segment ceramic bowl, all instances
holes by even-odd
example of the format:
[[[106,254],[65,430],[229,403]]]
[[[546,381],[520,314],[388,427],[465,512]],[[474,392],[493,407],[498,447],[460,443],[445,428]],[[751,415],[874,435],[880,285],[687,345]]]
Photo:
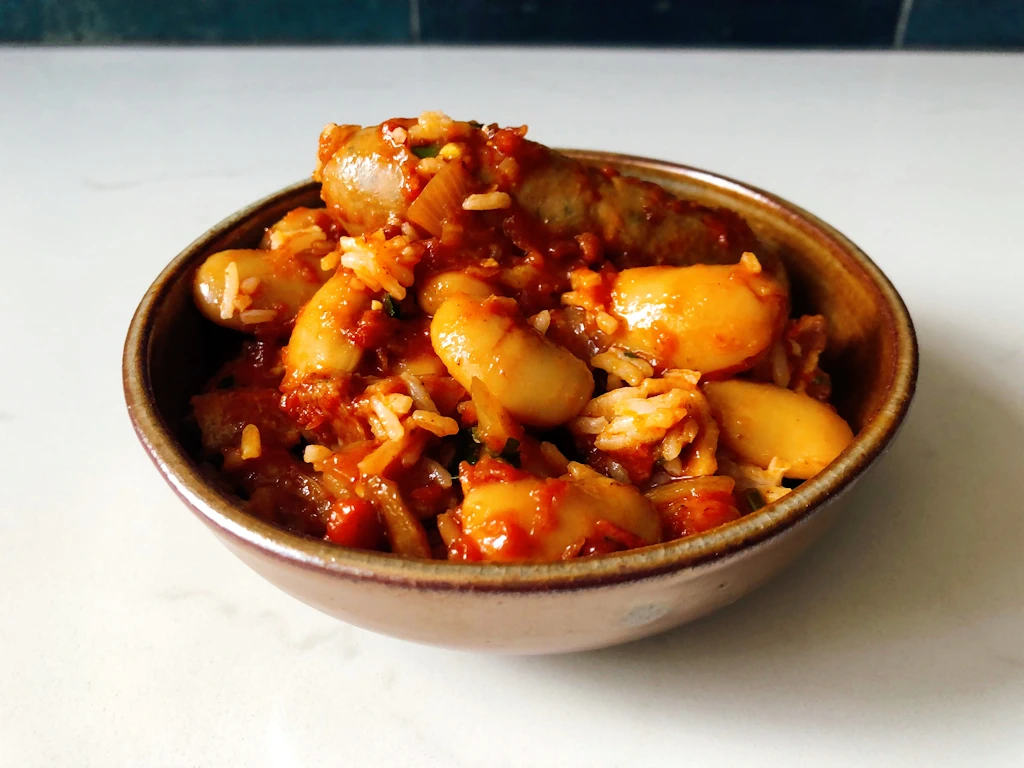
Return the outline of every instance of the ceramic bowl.
[[[129,329],[123,357],[124,390],[130,416],[142,444],[165,479],[184,502],[230,550],[271,583],[313,607],[354,625],[409,640],[458,648],[519,653],[551,653],[596,648],[626,642],[688,622],[737,600],[776,574],[821,535],[843,511],[845,493],[879,459],[900,428],[913,395],[917,372],[917,346],[911,319],[898,293],[874,263],[846,237],[804,210],[767,192],[703,171],[669,163],[602,152],[567,151],[584,162],[612,165],[623,173],[654,181],[679,196],[737,211],[782,258],[791,278],[795,313],[820,312],[828,319],[830,341],[824,366],[833,376],[835,405],[856,431],[856,439],[831,465],[778,502],[706,534],[619,554],[550,564],[469,564],[414,560],[386,554],[352,550],[290,534],[248,515],[236,501],[207,482],[195,460],[195,438],[184,425],[191,397],[240,343],[236,336],[204,320],[191,301],[193,272],[210,252],[255,245],[266,227],[294,207],[320,205],[318,184],[305,182],[286,188],[230,216],[193,242],[169,264],[143,297]]]

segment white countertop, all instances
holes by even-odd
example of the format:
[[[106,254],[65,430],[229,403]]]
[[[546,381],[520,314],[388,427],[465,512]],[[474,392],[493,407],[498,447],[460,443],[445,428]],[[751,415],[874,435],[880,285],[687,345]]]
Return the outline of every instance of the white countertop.
[[[1024,56],[432,49],[190,50],[7,50],[0,50],[0,318],[6,331],[0,374],[0,766],[625,766],[1022,765],[1024,755]],[[478,656],[411,645],[343,625],[280,593],[234,559],[172,495],[135,441],[122,404],[119,363],[124,334],[139,297],[165,263],[205,228],[242,205],[310,173],[318,131],[326,121],[370,122],[426,109],[529,126],[532,138],[554,145],[612,149],[699,165],[768,188],[821,215],[864,247],[900,289],[917,324],[923,359],[916,407],[888,458],[856,492],[857,507],[805,558],[765,588],[715,616],[652,640],[602,652],[542,659]]]

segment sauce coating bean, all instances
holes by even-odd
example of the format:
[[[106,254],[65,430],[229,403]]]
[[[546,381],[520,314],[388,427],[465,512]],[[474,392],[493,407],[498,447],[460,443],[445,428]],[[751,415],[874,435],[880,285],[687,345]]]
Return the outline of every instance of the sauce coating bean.
[[[328,274],[320,269],[319,256],[291,256],[263,250],[247,249],[220,251],[207,258],[197,271],[193,284],[195,304],[207,318],[223,326],[242,331],[253,331],[255,326],[244,323],[242,312],[234,309],[225,318],[223,310],[228,268],[231,263],[235,265],[237,285],[241,289],[256,281],[256,286],[251,294],[239,293],[251,299],[246,310],[274,310],[276,314],[273,320],[275,326],[283,328],[295,318],[298,311],[316,292],[327,278]]]
[[[787,316],[788,302],[786,291],[777,281],[759,272],[761,268],[741,263],[737,265],[697,265],[686,267],[657,266],[626,269],[617,276],[612,289],[612,311],[625,321],[624,344],[655,359],[666,366],[700,371],[704,376],[726,375],[750,368],[767,352],[780,332]]]
[[[354,286],[352,272],[340,268],[337,273],[319,289],[298,315],[288,346],[284,350],[286,381],[292,382],[310,374],[334,375],[354,371],[360,360],[363,351],[352,341],[351,334],[363,313],[370,308],[371,296],[366,290]]]
[[[468,391],[474,378],[479,378],[505,409],[525,424],[546,427],[558,425],[577,415],[589,399],[594,387],[593,377],[586,364],[530,327],[514,307],[508,307],[509,300],[489,299],[482,302],[464,294],[458,294],[446,300],[436,312],[430,326],[432,346],[451,375]]]
[[[557,479],[533,478],[483,485],[468,492],[461,508],[462,533],[474,541],[484,559],[499,560],[557,560],[567,553],[572,554],[586,541],[608,537],[628,539],[631,546],[656,543],[661,538],[659,517],[645,497],[633,486],[621,484],[573,463],[569,473]]]

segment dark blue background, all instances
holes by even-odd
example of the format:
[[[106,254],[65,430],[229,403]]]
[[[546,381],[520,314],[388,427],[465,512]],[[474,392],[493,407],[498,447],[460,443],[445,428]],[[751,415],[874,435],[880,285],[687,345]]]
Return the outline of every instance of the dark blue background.
[[[0,0],[0,42],[56,43],[502,43],[891,48],[895,47],[1024,48],[1024,0]]]

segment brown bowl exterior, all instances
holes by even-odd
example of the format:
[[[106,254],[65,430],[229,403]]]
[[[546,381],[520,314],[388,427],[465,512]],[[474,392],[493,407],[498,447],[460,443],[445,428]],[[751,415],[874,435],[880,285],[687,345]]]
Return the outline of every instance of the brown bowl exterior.
[[[826,469],[781,500],[724,527],[694,537],[615,555],[548,564],[467,564],[417,560],[348,549],[290,534],[249,516],[236,501],[209,484],[190,455],[190,436],[185,424],[189,400],[238,341],[202,319],[191,300],[191,279],[207,254],[227,248],[254,246],[264,229],[296,205],[319,206],[319,186],[308,181],[289,187],[229,217],[184,249],[159,276],[143,299],[129,329],[123,360],[124,389],[130,417],[143,446],[172,488],[235,554],[266,579],[311,606],[357,626],[409,640],[457,648],[522,653],[552,653],[597,648],[633,640],[691,621],[740,598],[773,576],[816,539],[840,513],[844,494],[882,453],[900,428],[913,395],[917,373],[917,345],[911,320],[900,297],[881,271],[848,239],[807,212],[769,193],[694,168],[610,153],[568,150],[573,157],[658,183],[677,195],[739,212],[787,265],[797,313],[820,312],[829,320],[830,343],[826,367],[834,376],[836,405],[858,433],[853,443]]]

